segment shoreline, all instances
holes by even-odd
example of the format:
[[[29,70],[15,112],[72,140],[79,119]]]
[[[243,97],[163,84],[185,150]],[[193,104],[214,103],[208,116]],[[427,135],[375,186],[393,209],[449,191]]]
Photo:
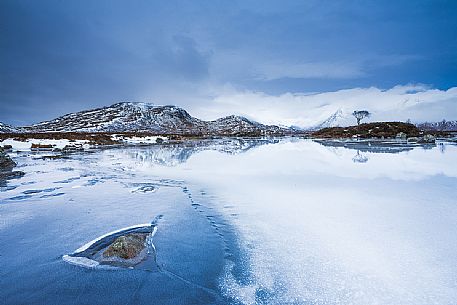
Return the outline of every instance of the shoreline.
[[[277,136],[243,136],[212,136],[208,137],[186,136],[146,134],[124,133],[103,133],[99,134],[73,133],[42,133],[20,134],[0,134],[0,146],[5,153],[31,151],[32,152],[39,152],[60,153],[62,157],[70,153],[100,149],[120,148],[124,147],[159,146],[165,147],[170,146],[207,143],[229,141],[243,141],[247,142],[264,141],[272,141],[290,138],[296,138],[305,139],[322,142],[338,142],[345,143],[354,142],[365,143],[369,142],[374,143],[386,143],[411,145],[428,144],[433,144],[439,141],[457,142],[457,132],[448,132],[444,135],[427,133],[419,136],[409,137],[403,135],[399,135],[394,137],[369,137],[356,135],[351,137],[329,136],[318,134],[301,134]],[[47,156],[52,160],[56,156]]]

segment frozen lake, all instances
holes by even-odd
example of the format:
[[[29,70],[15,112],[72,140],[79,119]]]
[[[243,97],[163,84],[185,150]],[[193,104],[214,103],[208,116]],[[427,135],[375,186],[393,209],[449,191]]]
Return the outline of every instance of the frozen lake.
[[[273,140],[231,140],[109,149],[73,154],[66,159],[43,160],[44,153],[23,152],[10,154],[27,175],[0,187],[0,300],[6,304],[368,304],[457,304],[457,145],[445,142],[432,146],[412,146],[387,143],[346,144],[294,139]],[[156,260],[133,269],[123,268],[112,270],[89,269],[65,263],[61,258],[101,235],[126,227],[147,223],[157,219],[157,232],[152,239],[156,249]]]

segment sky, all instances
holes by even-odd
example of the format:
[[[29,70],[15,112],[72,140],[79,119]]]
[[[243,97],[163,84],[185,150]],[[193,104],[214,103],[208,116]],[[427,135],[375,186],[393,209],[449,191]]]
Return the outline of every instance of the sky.
[[[224,1],[80,0],[0,0],[0,122],[21,126],[57,117],[66,113],[108,105],[121,101],[132,101],[179,105],[198,117],[210,119],[234,113],[270,123],[289,125],[313,124],[340,109],[347,113],[356,109],[368,109],[376,114],[373,119],[401,120],[408,118],[418,121],[428,120],[457,119],[457,35],[457,0],[375,1],[370,0]]]

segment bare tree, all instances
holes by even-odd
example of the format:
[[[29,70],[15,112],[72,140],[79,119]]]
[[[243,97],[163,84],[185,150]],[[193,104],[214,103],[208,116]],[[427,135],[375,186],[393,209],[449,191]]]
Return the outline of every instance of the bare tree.
[[[367,110],[363,110],[357,111],[357,110],[352,113],[352,114],[357,120],[357,125],[359,125],[361,120],[365,118],[370,116],[371,115],[370,112],[366,111]]]

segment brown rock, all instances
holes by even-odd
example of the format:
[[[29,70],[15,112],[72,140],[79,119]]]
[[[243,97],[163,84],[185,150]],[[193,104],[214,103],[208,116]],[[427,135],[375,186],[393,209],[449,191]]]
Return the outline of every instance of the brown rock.
[[[103,253],[103,257],[111,257],[115,256],[119,257],[123,259],[129,259],[134,258],[145,248],[146,234],[135,233],[131,233],[117,238]]]
[[[53,145],[47,144],[36,144],[32,143],[31,148],[34,149],[52,149],[53,147]]]

